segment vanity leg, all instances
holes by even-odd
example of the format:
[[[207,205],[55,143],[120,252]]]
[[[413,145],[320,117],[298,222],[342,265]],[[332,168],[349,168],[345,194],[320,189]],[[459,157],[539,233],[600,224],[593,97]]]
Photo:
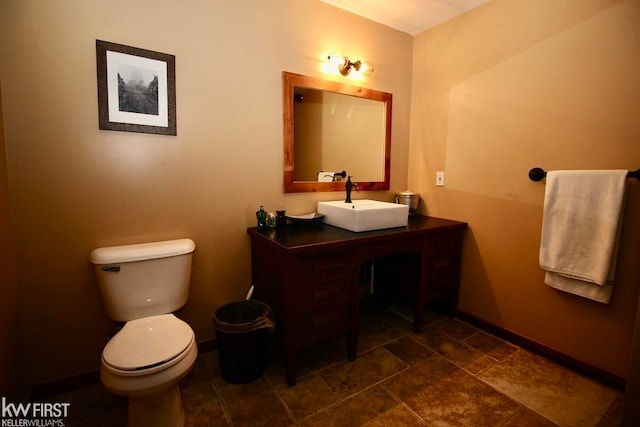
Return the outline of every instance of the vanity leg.
[[[413,280],[415,288],[413,293],[415,298],[414,300],[413,315],[413,329],[415,333],[419,333],[421,331],[424,317],[424,308],[426,296],[427,280],[428,267],[426,257],[423,250],[423,252],[420,257],[420,267],[417,280]]]
[[[349,361],[353,361],[356,359],[357,353],[357,334],[354,332],[350,332],[348,333],[347,334],[347,356]]]
[[[424,314],[424,310],[423,305],[420,298],[416,298],[416,302],[414,306],[413,325],[413,329],[416,334],[421,332]]]
[[[288,346],[286,349],[285,365],[286,371],[286,381],[289,386],[295,386],[297,379],[297,348],[291,348],[294,346]]]
[[[282,324],[285,328],[285,338],[284,342],[285,354],[285,371],[286,381],[289,386],[293,386],[296,385],[297,375],[297,360],[299,349],[299,331],[297,327],[297,323],[294,316],[283,316]]]
[[[352,362],[357,359],[356,358],[356,354],[358,346],[355,344],[355,340],[353,336],[353,332],[348,332],[347,335],[347,359],[348,359]]]
[[[361,271],[362,266],[365,261],[361,259],[356,255],[352,264],[351,302],[350,317],[350,326],[347,333],[347,356],[349,361],[354,361],[357,356],[358,335],[360,314],[360,293]]]

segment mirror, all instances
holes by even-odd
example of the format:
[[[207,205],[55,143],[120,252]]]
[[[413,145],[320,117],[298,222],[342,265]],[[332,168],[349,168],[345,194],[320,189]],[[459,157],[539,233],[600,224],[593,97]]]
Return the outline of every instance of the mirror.
[[[283,72],[284,163],[284,192],[344,191],[343,171],[350,175],[361,191],[389,190],[390,186],[390,158],[392,94],[322,79],[287,72]]]

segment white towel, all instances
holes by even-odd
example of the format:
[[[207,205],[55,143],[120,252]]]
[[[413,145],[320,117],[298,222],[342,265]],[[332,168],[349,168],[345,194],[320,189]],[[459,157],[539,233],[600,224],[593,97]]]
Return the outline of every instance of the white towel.
[[[609,303],[611,295],[616,263],[617,251],[626,184],[627,170],[597,170],[593,171],[551,171],[547,173],[540,252],[539,259],[540,265],[545,271],[545,283],[552,287],[603,303]]]

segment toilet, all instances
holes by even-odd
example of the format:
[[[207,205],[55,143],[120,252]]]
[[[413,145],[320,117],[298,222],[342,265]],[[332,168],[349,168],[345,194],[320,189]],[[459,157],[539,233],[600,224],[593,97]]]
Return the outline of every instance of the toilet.
[[[103,386],[112,393],[128,397],[129,405],[128,421],[130,426],[176,427],[184,425],[184,414],[178,383],[191,370],[198,353],[194,332],[188,324],[176,317],[173,312],[186,305],[189,291],[192,259],[196,244],[188,238],[167,241],[97,248],[92,252],[90,258],[94,268],[102,300],[108,316],[114,321],[125,322],[123,327],[108,341],[102,353],[100,376]]]

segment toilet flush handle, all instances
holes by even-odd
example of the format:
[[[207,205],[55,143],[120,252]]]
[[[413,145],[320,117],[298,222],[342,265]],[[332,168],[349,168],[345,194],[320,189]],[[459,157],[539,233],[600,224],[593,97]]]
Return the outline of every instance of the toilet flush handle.
[[[120,270],[120,266],[118,265],[108,265],[101,267],[101,270],[107,272],[119,272]]]

